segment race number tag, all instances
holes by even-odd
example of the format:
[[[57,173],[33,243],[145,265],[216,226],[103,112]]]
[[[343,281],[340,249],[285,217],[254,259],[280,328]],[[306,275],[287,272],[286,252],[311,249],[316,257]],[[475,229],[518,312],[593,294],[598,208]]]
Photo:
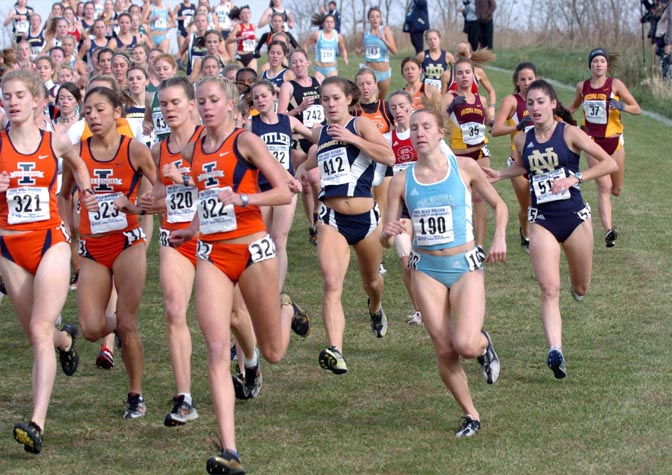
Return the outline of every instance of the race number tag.
[[[607,108],[607,102],[602,100],[587,100],[583,102],[584,114],[587,121],[593,124],[598,124],[602,125],[607,124],[608,115]]]
[[[441,88],[441,80],[439,79],[429,78],[425,78],[425,84],[436,88],[440,90]]]
[[[186,187],[182,185],[175,184],[166,186],[166,197],[167,223],[178,223],[191,222],[196,211],[198,202],[197,197],[197,191],[196,187],[190,186]]]
[[[237,223],[233,204],[226,205],[219,200],[218,193],[223,190],[220,188],[204,190],[199,192],[198,215],[199,213],[200,232],[203,234],[209,234],[232,231],[237,229]]]
[[[49,190],[45,187],[21,187],[7,189],[6,197],[9,210],[8,219],[8,225],[42,221],[50,219],[49,196]]]
[[[155,20],[154,25],[155,29],[164,30],[168,28],[168,22],[166,18],[160,17]]]
[[[273,144],[268,144],[267,148],[277,161],[288,171],[290,167],[289,147],[285,145]]]
[[[170,247],[169,239],[170,235],[170,230],[168,230],[164,228],[160,228],[159,231],[159,243],[160,247]]]
[[[26,21],[17,21],[15,24],[15,29],[17,34],[24,34],[28,32],[30,26],[29,21],[25,20]]]
[[[374,46],[370,46],[366,47],[366,51],[365,55],[367,60],[373,60],[380,59],[381,57],[380,46],[378,45],[372,45]]]
[[[565,200],[570,198],[570,192],[568,189],[561,193],[554,194],[551,190],[554,181],[566,177],[564,168],[560,168],[540,175],[536,175],[532,176],[532,183],[534,192],[537,199],[537,204],[541,204],[556,201]]]
[[[152,120],[154,124],[154,131],[157,135],[170,133],[170,129],[166,123],[163,115],[160,110],[153,110],[152,113]]]
[[[411,250],[408,257],[407,266],[408,268],[412,270],[417,270],[418,263],[419,263],[421,259],[421,255],[416,253],[412,251]]]
[[[91,234],[97,234],[108,233],[111,231],[120,231],[128,226],[128,221],[124,212],[114,207],[114,203],[117,198],[120,198],[124,195],[120,192],[117,193],[104,193],[95,196],[98,203],[98,211],[89,211],[89,220],[91,223]]]
[[[452,208],[449,206],[440,207],[418,208],[414,210],[411,217],[412,221],[415,239],[418,246],[428,246],[449,243],[454,241],[454,235],[452,215]]]
[[[459,126],[461,130],[462,134],[462,138],[465,144],[473,146],[481,144],[485,138],[485,125],[480,123],[472,122],[461,124]]]
[[[404,162],[400,163],[395,163],[393,166],[393,171],[394,175],[395,175],[407,169],[413,162]]]
[[[271,235],[267,235],[262,238],[249,244],[248,249],[251,255],[251,260],[255,263],[275,257],[276,253],[276,250],[274,242],[270,236]]]
[[[484,256],[478,248],[475,248],[470,251],[465,252],[464,256],[468,266],[470,272],[479,269],[483,268]]]
[[[248,53],[254,52],[256,45],[256,41],[253,39],[246,39],[242,41],[242,46],[243,52]]]
[[[336,61],[335,58],[335,50],[331,48],[327,48],[325,49],[321,49],[320,53],[320,57],[319,61],[323,63],[333,63]]]
[[[311,128],[315,125],[321,124],[325,120],[324,107],[320,104],[315,104],[310,106],[302,113],[303,123],[306,127]]]
[[[350,183],[350,165],[347,157],[347,153],[345,147],[341,147],[334,149],[325,151],[318,153],[318,162],[321,172],[321,183],[322,187],[333,185],[340,185]]]

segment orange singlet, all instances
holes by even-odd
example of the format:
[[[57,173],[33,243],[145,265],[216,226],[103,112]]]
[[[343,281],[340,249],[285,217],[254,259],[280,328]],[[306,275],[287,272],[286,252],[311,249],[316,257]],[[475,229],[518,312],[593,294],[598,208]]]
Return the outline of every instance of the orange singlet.
[[[10,139],[8,132],[3,130],[0,134],[0,171],[5,171],[11,176],[8,190],[2,194],[0,201],[0,228],[18,231],[32,231],[50,229],[60,226],[61,220],[58,210],[56,195],[56,187],[58,171],[58,160],[52,148],[51,142],[52,132],[41,131],[41,140],[33,153],[23,154],[17,151]]]
[[[235,193],[246,193],[251,194],[259,192],[258,179],[258,169],[239,156],[236,144],[238,138],[245,130],[236,128],[216,151],[208,153],[203,150],[204,135],[195,143],[191,167],[191,174],[199,193],[199,203],[200,241],[211,242],[234,239],[265,231],[265,225],[259,208],[255,206],[242,207],[222,204],[217,193],[226,187],[231,187]]]

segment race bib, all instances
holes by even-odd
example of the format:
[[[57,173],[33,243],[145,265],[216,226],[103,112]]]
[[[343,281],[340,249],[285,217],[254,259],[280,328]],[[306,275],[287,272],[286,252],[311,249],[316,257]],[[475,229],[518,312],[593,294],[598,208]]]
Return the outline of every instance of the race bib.
[[[440,90],[441,88],[441,80],[439,79],[429,78],[425,78],[425,84],[432,86]]]
[[[393,167],[393,171],[394,175],[395,175],[407,169],[413,162],[401,162],[403,163],[394,164]]]
[[[286,145],[272,144],[268,144],[267,148],[277,161],[288,171],[290,167],[289,155],[290,155],[289,149]]]
[[[329,49],[321,49],[320,53],[320,57],[319,61],[323,63],[333,63],[336,61],[335,56],[335,50],[331,48],[327,48]]]
[[[256,41],[253,39],[247,39],[242,41],[242,48],[243,52],[248,53],[254,52],[254,50],[256,46]]]
[[[28,21],[18,21],[15,23],[15,27],[16,33],[20,34],[24,34],[28,32],[29,28],[30,25]]]
[[[190,186],[186,187],[182,185],[175,184],[166,186],[166,197],[167,223],[178,223],[191,222],[196,211],[197,207],[197,191],[196,187]]]
[[[608,115],[607,108],[607,102],[602,100],[588,100],[583,102],[584,113],[587,122],[594,124],[598,124],[602,125],[607,124]]]
[[[481,144],[485,138],[485,125],[480,123],[474,122],[469,122],[467,123],[459,124],[462,134],[462,139],[465,144],[473,146]]]
[[[123,196],[121,192],[113,193],[99,194],[95,195],[98,203],[98,211],[88,211],[92,234],[100,234],[115,231],[124,230],[128,225],[127,217],[125,213],[115,208],[113,204],[115,200]]]
[[[464,256],[468,266],[470,272],[479,269],[483,268],[484,256],[478,248],[475,248],[470,251],[465,252]]]
[[[200,227],[201,234],[209,234],[232,231],[237,229],[237,223],[233,204],[226,205],[219,200],[218,193],[224,189],[218,188],[214,188],[200,191],[199,196],[198,210]]]
[[[8,207],[8,225],[44,221],[50,219],[49,194],[49,190],[45,187],[21,187],[7,189],[6,196]]]
[[[166,134],[170,133],[170,129],[166,123],[163,115],[160,110],[152,111],[152,118],[154,126],[154,131],[156,135]]]
[[[310,106],[304,111],[302,115],[303,119],[303,123],[306,127],[311,128],[315,125],[321,124],[325,120],[324,107],[320,104],[315,104]]]
[[[380,59],[381,57],[380,46],[378,45],[373,45],[375,46],[370,46],[366,47],[366,51],[365,55],[367,60],[373,60]]]
[[[554,181],[566,177],[564,168],[560,168],[543,174],[532,176],[532,183],[534,192],[537,200],[537,204],[541,204],[556,201],[566,200],[570,198],[570,192],[568,189],[561,193],[554,194],[551,190]]]
[[[318,153],[318,162],[321,172],[321,183],[322,187],[346,184],[350,183],[350,165],[347,156],[347,152],[345,147],[340,147],[335,149],[325,151]]]
[[[267,235],[262,238],[249,244],[248,249],[251,255],[251,260],[255,263],[275,257],[276,253],[276,248],[274,242],[270,236],[271,235]]]
[[[170,231],[166,229],[160,227],[159,232],[159,243],[160,247],[170,247],[169,239],[170,235]]]
[[[155,20],[154,25],[155,29],[164,30],[168,28],[168,22],[166,18],[160,17]]]
[[[419,246],[429,246],[454,242],[454,235],[452,215],[452,208],[449,206],[418,208],[413,211],[411,216],[416,244]]]

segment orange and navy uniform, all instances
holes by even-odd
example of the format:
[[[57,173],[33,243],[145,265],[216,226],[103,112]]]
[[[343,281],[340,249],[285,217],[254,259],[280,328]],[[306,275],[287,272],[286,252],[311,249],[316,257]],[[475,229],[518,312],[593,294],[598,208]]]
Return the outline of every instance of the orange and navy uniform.
[[[199,193],[198,215],[199,219],[199,237],[197,258],[211,262],[229,277],[232,281],[237,282],[240,276],[253,261],[250,251],[251,244],[232,244],[224,242],[267,231],[259,207],[251,205],[245,207],[222,204],[217,194],[226,187],[231,187],[234,193],[251,194],[259,192],[258,179],[259,170],[239,155],[236,142],[245,129],[235,129],[216,151],[210,152],[203,151],[204,134],[195,143],[190,172]]]
[[[22,233],[0,235],[0,254],[33,274],[36,272],[42,257],[48,249],[60,242],[69,242],[69,236],[63,227],[57,204],[56,191],[58,171],[58,161],[51,144],[52,136],[51,132],[41,131],[41,139],[35,151],[29,154],[24,154],[17,151],[12,143],[7,131],[1,131],[0,136],[0,171],[6,171],[10,177],[8,190],[0,195],[0,229],[8,231],[17,231]]]
[[[584,114],[584,129],[588,135],[610,155],[621,147],[621,136],[623,132],[623,125],[620,119],[620,111],[609,106],[610,99],[614,99],[619,100],[619,96],[613,93],[613,78],[609,77],[606,80],[604,85],[598,88],[591,87],[590,80],[585,80],[582,89],[582,94]]]
[[[516,99],[516,108],[512,116],[507,119],[507,125],[512,126],[517,126],[523,118],[528,116],[529,114],[525,100],[517,93],[512,96]],[[520,131],[516,130],[510,134],[511,140],[511,151],[515,150],[514,139],[516,135],[520,133]]]
[[[90,138],[80,143],[80,155],[86,164],[90,177],[91,189],[97,198],[99,209],[90,213],[82,201],[81,206],[79,230],[80,237],[79,254],[111,269],[114,262],[121,252],[134,245],[145,242],[145,235],[139,224],[138,215],[127,214],[114,208],[113,203],[120,196],[126,196],[131,203],[135,203],[142,176],[141,172],[132,165],[130,155],[131,138],[121,135],[119,147],[113,159],[109,161],[99,161],[93,155],[90,148]]]
[[[354,116],[363,116],[372,120],[376,125],[380,133],[384,134],[389,132],[392,127],[393,122],[394,122],[390,111],[388,103],[383,100],[379,100],[368,104],[359,103],[352,108],[351,113]]]
[[[412,94],[412,110],[416,110],[420,109],[424,107],[423,100],[426,96],[426,84],[423,82],[418,90]]]
[[[166,188],[166,211],[163,215],[159,240],[160,246],[173,247],[169,241],[170,231],[188,228],[193,218],[198,199],[197,190],[194,186],[185,187],[183,183],[175,184],[172,179],[162,176],[162,182]],[[169,145],[170,137],[160,142],[159,157],[159,171],[164,165],[173,163],[181,175],[190,174],[190,164],[185,162],[180,151],[174,153],[170,151]],[[186,257],[195,265],[196,261],[196,239],[191,239],[175,249]],[[196,141],[204,129],[203,125],[197,125],[189,141],[190,143]]]
[[[489,156],[486,145],[488,141],[485,135],[485,123],[486,111],[479,97],[476,93],[474,103],[465,102],[456,106],[450,116],[451,135],[450,148],[454,151],[456,155],[465,155],[473,158],[478,159],[484,156]],[[459,151],[478,147],[474,152],[464,154],[460,154]]]

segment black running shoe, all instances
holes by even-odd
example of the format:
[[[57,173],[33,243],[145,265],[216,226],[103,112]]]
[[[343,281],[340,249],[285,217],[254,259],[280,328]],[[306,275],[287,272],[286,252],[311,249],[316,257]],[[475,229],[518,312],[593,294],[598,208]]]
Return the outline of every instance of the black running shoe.
[[[500,371],[500,362],[495,350],[488,332],[484,330],[480,331],[486,338],[488,343],[485,352],[482,356],[478,357],[478,361],[482,368],[482,372],[487,384],[494,384],[498,379]]]
[[[604,238],[606,247],[609,248],[614,247],[618,236],[618,234],[615,227],[611,227],[605,234]]]
[[[246,392],[245,379],[244,375],[240,371],[238,367],[237,369],[236,375],[232,375],[232,381],[236,398],[240,400],[245,400],[249,398]]]
[[[144,417],[146,413],[146,406],[143,398],[141,395],[137,394],[128,393],[127,400],[127,408],[124,414],[123,419],[134,419]]]
[[[468,415],[461,418],[459,430],[455,434],[457,438],[471,437],[475,435],[480,429],[480,421],[474,420]]]
[[[185,401],[184,395],[180,395],[173,398],[173,409],[164,417],[164,425],[168,427],[172,427],[184,425],[187,422],[194,420],[198,417],[198,413],[193,402],[190,404]]]
[[[566,377],[567,373],[565,360],[564,356],[560,350],[556,348],[551,348],[548,354],[547,359],[547,365],[553,372],[556,379],[561,379]]]
[[[529,248],[530,242],[529,238],[528,238],[523,235],[522,228],[519,228],[520,242],[521,247],[523,251],[529,254]]]
[[[309,316],[306,313],[294,300],[287,292],[283,292],[280,294],[281,300],[281,305],[291,305],[293,309],[293,314],[291,324],[292,330],[299,336],[306,339],[309,335],[311,330],[311,324]]]
[[[28,423],[22,422],[17,422],[14,426],[13,431],[13,435],[16,441],[24,445],[24,450],[30,453],[39,454],[42,448],[43,436],[42,429],[32,421]]]
[[[259,362],[254,368],[245,368],[245,391],[248,399],[254,398],[258,396],[261,390],[263,381],[262,374],[260,370]]]
[[[313,245],[313,246],[317,246],[317,235],[318,231],[316,226],[309,226],[309,243]]]
[[[206,469],[209,474],[241,475],[246,473],[242,465],[238,456],[233,451],[226,449],[222,449],[218,455],[209,458],[206,463]]]
[[[63,371],[66,376],[73,376],[77,370],[79,361],[79,356],[75,346],[78,333],[77,327],[71,323],[67,323],[60,329],[70,335],[71,341],[70,349],[66,351],[67,350],[58,349],[60,363]]]

